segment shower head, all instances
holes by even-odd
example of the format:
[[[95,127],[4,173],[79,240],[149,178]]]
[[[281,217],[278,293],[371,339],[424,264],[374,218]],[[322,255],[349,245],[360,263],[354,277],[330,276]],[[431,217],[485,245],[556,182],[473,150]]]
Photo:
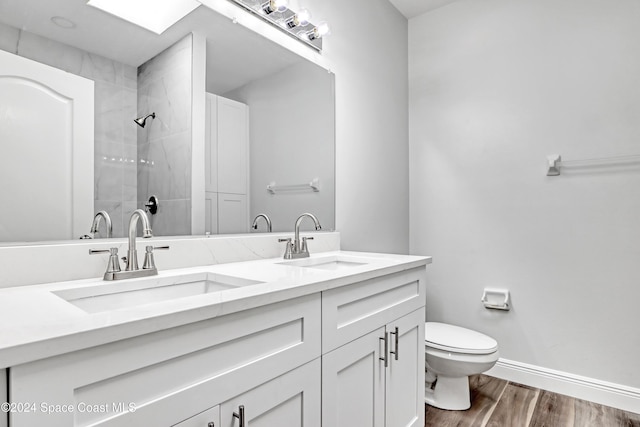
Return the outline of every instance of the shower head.
[[[134,122],[141,127],[144,128],[146,123],[146,120],[150,117],[154,119],[155,119],[156,116],[154,111],[153,113],[147,115],[147,116],[134,119]]]

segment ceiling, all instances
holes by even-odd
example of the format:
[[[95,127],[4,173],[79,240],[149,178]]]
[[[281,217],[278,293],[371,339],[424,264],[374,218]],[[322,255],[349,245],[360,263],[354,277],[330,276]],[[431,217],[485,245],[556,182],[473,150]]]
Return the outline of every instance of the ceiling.
[[[410,19],[432,10],[451,3],[458,0],[388,0],[408,19]]]
[[[198,7],[160,35],[139,27],[86,4],[87,0],[0,0],[0,22],[80,49],[136,67],[152,58],[191,32],[202,34],[207,38],[207,90],[220,94],[240,86],[259,77],[271,74],[301,60],[298,56],[237,24],[204,6]],[[60,28],[51,22],[53,16],[61,16],[75,23],[75,29]],[[215,81],[220,87],[212,86],[210,75],[216,75]]]

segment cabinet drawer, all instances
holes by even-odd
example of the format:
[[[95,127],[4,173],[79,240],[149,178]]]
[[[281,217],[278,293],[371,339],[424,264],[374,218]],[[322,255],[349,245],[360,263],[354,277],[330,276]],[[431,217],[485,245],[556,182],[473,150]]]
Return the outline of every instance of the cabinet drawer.
[[[220,426],[220,406],[216,406],[212,408],[194,416],[177,424],[171,427],[207,427],[209,426],[216,427]]]
[[[40,425],[55,426],[130,426],[135,425],[170,426],[316,358],[320,355],[320,296],[316,294],[224,316],[15,367],[10,370],[11,397],[14,402],[40,402],[74,408],[72,412],[10,414],[12,427]],[[92,405],[97,405],[94,410],[86,411]],[[135,412],[129,411],[130,405],[135,406]]]
[[[426,300],[425,268],[421,267],[368,280],[351,285],[333,289],[322,293],[322,350],[323,354],[349,342],[406,314],[425,306]]]
[[[240,415],[240,405],[244,416],[246,426],[255,427],[321,427],[321,365],[320,358],[313,361],[246,392],[220,405],[221,427],[234,427],[239,425],[237,418],[233,413]]]

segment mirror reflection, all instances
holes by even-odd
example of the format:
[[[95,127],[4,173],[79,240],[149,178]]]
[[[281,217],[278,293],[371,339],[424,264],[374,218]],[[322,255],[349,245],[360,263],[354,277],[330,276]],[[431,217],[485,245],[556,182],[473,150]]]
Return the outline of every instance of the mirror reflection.
[[[86,5],[84,0],[7,0],[0,3],[0,51],[39,64],[93,85],[91,94],[92,120],[75,130],[80,119],[72,116],[69,105],[61,111],[56,101],[78,95],[61,96],[63,89],[50,90],[51,106],[30,93],[43,93],[40,75],[52,70],[35,70],[36,76],[16,82],[14,70],[0,68],[0,87],[19,91],[0,102],[0,136],[5,163],[15,167],[0,170],[2,182],[12,182],[0,189],[4,207],[0,211],[0,242],[9,242],[75,239],[90,234],[96,213],[107,212],[112,225],[112,237],[124,237],[130,214],[137,208],[157,210],[149,215],[155,235],[185,235],[211,233],[267,232],[266,221],[258,221],[258,231],[249,228],[258,214],[268,215],[274,231],[292,231],[295,220],[302,212],[314,212],[326,230],[334,229],[334,75],[201,5],[160,36]],[[107,238],[106,220],[99,222],[94,238]],[[26,220],[32,214],[49,218],[40,230],[35,219]],[[51,120],[32,120],[52,110]],[[23,84],[25,80],[38,83],[37,88]],[[85,164],[87,172],[73,167]],[[27,171],[16,181],[17,171]],[[58,170],[43,169],[57,164]],[[30,127],[32,133],[19,134]],[[23,64],[14,66],[22,73]]]

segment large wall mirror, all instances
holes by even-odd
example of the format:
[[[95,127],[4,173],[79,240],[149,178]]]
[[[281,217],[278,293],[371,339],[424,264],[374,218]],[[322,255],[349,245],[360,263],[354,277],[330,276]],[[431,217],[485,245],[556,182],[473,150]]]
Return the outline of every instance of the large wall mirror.
[[[92,171],[81,176],[67,171],[74,160],[55,161],[56,142],[50,131],[37,131],[44,121],[39,102],[28,103],[27,97],[15,95],[9,98],[24,99],[19,108],[10,103],[0,104],[0,132],[3,156],[15,168],[0,173],[3,183],[0,196],[3,202],[0,214],[0,244],[79,239],[81,234],[90,234],[93,217],[100,210],[108,213],[113,226],[113,237],[125,237],[130,215],[137,208],[145,209],[152,195],[159,201],[156,215],[149,213],[155,236],[267,232],[265,221],[259,221],[257,230],[251,229],[252,220],[261,213],[270,217],[273,231],[292,231],[296,217],[305,211],[315,213],[325,230],[335,229],[335,207],[334,76],[326,70],[204,6],[200,6],[160,35],[88,6],[85,0],[3,0],[0,4],[0,50],[54,68],[93,83],[93,124],[88,139],[76,138],[74,142],[92,145]],[[93,184],[88,198],[73,192],[64,203],[45,188],[57,173],[47,172],[44,177],[33,158],[40,158],[43,164],[61,164],[64,179]],[[17,114],[23,114],[23,127],[32,126],[29,146],[17,143],[15,125]],[[75,227],[56,227],[55,212],[80,225]],[[0,63],[0,86],[11,80]],[[107,238],[103,219],[94,238]],[[133,121],[151,114],[142,127]],[[61,146],[60,152],[73,152],[73,145]],[[25,171],[26,178],[15,179],[16,170]],[[62,206],[70,201],[84,209]],[[206,71],[199,76],[199,64],[206,64]],[[204,133],[204,146],[194,140]],[[47,231],[34,226],[39,219]],[[20,156],[17,147],[25,147]]]

